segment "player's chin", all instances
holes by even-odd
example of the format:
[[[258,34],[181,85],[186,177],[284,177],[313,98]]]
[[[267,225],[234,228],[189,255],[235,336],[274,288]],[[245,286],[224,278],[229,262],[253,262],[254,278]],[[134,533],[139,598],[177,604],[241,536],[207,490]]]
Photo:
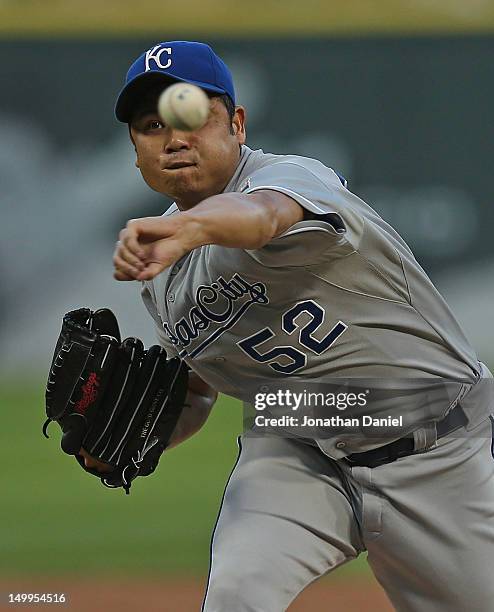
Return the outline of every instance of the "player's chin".
[[[162,192],[172,196],[184,195],[188,193],[197,191],[204,182],[202,175],[195,166],[191,166],[172,171],[162,171],[160,183],[162,187]]]

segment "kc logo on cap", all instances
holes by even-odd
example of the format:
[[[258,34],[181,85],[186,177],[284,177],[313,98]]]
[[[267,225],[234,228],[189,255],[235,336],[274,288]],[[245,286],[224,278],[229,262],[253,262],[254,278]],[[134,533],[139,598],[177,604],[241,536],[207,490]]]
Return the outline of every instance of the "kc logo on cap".
[[[129,122],[132,116],[133,110],[142,98],[143,93],[151,86],[161,85],[166,86],[173,82],[186,82],[197,86],[208,92],[221,95],[227,94],[235,105],[235,94],[232,76],[226,64],[213,50],[209,45],[196,41],[169,41],[158,43],[141,54],[128,69],[125,79],[125,84],[118,96],[115,107],[115,114],[118,121]]]
[[[168,56],[166,64],[161,63],[161,57],[164,52],[169,56],[173,55],[172,54],[172,47],[161,47],[160,45],[156,45],[145,53],[145,69],[146,73],[154,67],[150,66],[150,61],[153,60],[159,69],[167,69],[171,67],[172,63],[172,58]]]

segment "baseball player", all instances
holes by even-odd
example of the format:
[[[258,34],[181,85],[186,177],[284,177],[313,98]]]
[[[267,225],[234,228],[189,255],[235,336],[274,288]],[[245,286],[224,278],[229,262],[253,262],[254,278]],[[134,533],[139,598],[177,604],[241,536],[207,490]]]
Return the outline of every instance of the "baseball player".
[[[179,356],[192,369],[190,387],[193,400],[183,413],[174,436],[175,445],[196,432],[205,421],[219,391],[244,400],[260,389],[281,389],[295,380],[308,385],[341,378],[413,382],[414,393],[399,392],[386,403],[388,417],[396,417],[392,435],[368,436],[362,427],[351,432],[335,425],[317,436],[245,433],[239,440],[240,453],[226,488],[213,538],[210,573],[203,608],[205,612],[281,612],[309,583],[367,551],[369,564],[397,610],[419,612],[491,612],[494,606],[494,460],[492,453],[493,403],[489,370],[480,363],[449,309],[398,233],[348,188],[345,179],[318,161],[298,156],[269,154],[246,147],[245,109],[237,105],[230,70],[209,46],[199,42],[175,41],[156,44],[133,62],[116,105],[116,118],[128,125],[138,167],[148,186],[176,201],[163,216],[131,220],[120,234],[114,256],[115,278],[121,281],[142,280],[142,298],[156,324],[160,342],[170,356]],[[164,87],[177,80],[198,85],[210,96],[211,108],[207,123],[195,132],[180,131],[164,124],[156,112],[158,95]],[[447,391],[431,399],[430,387],[448,380]],[[86,453],[86,464],[99,465]]]

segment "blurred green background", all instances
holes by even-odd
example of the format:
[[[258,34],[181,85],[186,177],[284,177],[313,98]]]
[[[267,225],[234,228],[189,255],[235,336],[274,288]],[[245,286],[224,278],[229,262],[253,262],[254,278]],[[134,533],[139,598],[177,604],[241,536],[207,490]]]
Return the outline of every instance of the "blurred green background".
[[[26,385],[25,380],[2,385],[0,397],[3,423],[0,442],[0,461],[4,467],[2,481],[2,502],[0,506],[1,544],[0,571],[4,579],[7,575],[81,572],[94,574],[131,572],[149,576],[153,573],[202,574],[207,572],[209,556],[209,538],[216,516],[224,485],[237,454],[236,433],[241,431],[240,403],[222,397],[201,435],[195,437],[163,456],[159,469],[153,476],[137,480],[129,497],[121,490],[109,490],[96,479],[83,472],[72,458],[62,455],[59,446],[60,434],[56,425],[50,427],[48,441],[41,434],[44,411],[44,384]]]
[[[2,383],[0,390],[3,423],[0,435],[0,462],[3,466],[0,512],[1,538],[0,571],[4,583],[10,577],[26,576],[117,575],[131,574],[135,577],[170,576],[204,576],[208,570],[210,536],[215,523],[225,484],[238,453],[236,437],[242,430],[241,403],[225,396],[221,397],[201,433],[162,456],[159,469],[150,477],[136,480],[128,497],[123,490],[109,490],[95,478],[83,472],[75,460],[62,454],[59,447],[60,433],[56,424],[50,426],[48,440],[40,433],[44,417],[44,382],[27,384],[21,379]],[[344,568],[343,573],[367,572],[363,557]]]

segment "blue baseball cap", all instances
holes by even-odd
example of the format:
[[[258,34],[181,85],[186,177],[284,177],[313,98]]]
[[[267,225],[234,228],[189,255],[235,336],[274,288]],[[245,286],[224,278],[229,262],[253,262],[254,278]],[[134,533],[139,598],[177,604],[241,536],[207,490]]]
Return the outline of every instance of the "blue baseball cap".
[[[131,65],[126,75],[125,84],[118,96],[115,107],[115,115],[118,120],[125,123],[130,122],[134,105],[149,87],[151,81],[163,82],[164,87],[167,83],[180,81],[194,84],[209,92],[228,95],[235,105],[235,94],[232,76],[229,69],[220,57],[216,55],[210,46],[203,43],[191,41],[172,41],[158,43],[138,57],[136,61]]]

